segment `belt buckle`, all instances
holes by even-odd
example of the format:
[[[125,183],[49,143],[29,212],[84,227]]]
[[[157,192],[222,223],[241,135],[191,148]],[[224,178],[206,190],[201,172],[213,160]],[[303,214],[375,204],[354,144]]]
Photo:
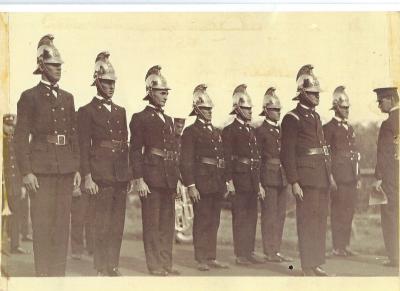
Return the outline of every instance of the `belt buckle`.
[[[65,145],[66,143],[66,136],[64,135],[57,135],[56,145]]]
[[[174,156],[172,151],[167,151],[166,154],[165,160],[166,158],[166,160],[170,160],[170,161],[174,160]]]
[[[322,148],[323,150],[324,155],[329,156],[329,152],[328,147],[324,145]]]
[[[224,159],[217,159],[217,168],[225,168],[225,164]]]

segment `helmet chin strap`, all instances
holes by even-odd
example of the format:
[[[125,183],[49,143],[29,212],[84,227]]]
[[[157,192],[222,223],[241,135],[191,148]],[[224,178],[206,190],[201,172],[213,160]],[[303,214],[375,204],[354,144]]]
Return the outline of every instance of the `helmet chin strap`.
[[[197,115],[197,116],[205,121],[209,122],[212,120],[207,119],[203,113],[196,104],[195,106],[194,104],[194,109]]]
[[[40,65],[39,63],[41,70],[42,68],[42,74],[44,74],[51,84],[56,83],[51,76],[49,71],[46,65],[43,61],[40,61]]]
[[[99,80],[99,78],[96,78],[95,81],[96,87],[102,97],[106,99],[112,99],[108,97],[105,91],[103,86]]]
[[[301,92],[300,98],[300,102],[307,106],[314,109],[315,105],[311,103],[311,102],[308,98],[308,93],[302,89]]]
[[[247,117],[246,116],[243,112],[241,108],[239,107],[241,106],[237,106],[235,110],[237,115],[244,121],[247,122],[251,121],[251,119]]]

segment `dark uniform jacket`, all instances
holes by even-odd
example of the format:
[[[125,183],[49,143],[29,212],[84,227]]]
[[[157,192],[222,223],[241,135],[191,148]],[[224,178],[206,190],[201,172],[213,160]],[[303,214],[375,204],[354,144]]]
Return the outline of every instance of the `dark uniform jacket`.
[[[59,88],[57,98],[54,96],[49,88],[40,82],[38,85],[23,92],[18,102],[17,111],[18,120],[15,132],[16,146],[16,150],[19,168],[23,176],[29,173],[42,174],[64,174],[78,171],[79,165],[79,150],[78,139],[76,129],[76,118],[73,95]],[[57,145],[48,141],[48,139],[62,141],[65,137],[66,145]]]
[[[325,144],[324,136],[322,126],[319,115],[314,111],[304,108],[299,103],[296,108],[285,115],[282,122],[282,137],[281,160],[286,172],[287,181],[291,184],[298,182],[300,186],[319,187],[323,188],[329,186],[330,165],[329,156],[325,155],[309,155],[303,154],[308,150],[314,148],[322,148]]]
[[[256,137],[254,128],[248,125],[246,126],[242,124],[236,119],[222,130],[223,145],[224,147],[226,182],[232,179],[236,190],[240,192],[254,192],[258,194],[260,178],[260,156],[258,151]],[[250,160],[250,163],[244,163],[239,160],[244,159]]]
[[[384,121],[382,123],[380,129],[378,138],[377,151],[377,162],[375,172],[376,179],[383,180],[383,184],[392,187],[398,187],[399,175],[399,114],[399,109],[397,108],[389,113],[389,117]]]
[[[171,117],[164,114],[165,122],[160,118],[154,108],[147,106],[143,111],[133,114],[130,124],[131,135],[130,144],[130,156],[133,172],[133,178],[136,179],[143,177],[148,186],[155,187],[175,189],[180,175],[178,166],[178,146],[176,141],[173,123]],[[151,153],[154,150],[163,152],[164,156]]]
[[[213,130],[208,129],[206,124],[197,119],[194,123],[185,129],[182,136],[182,149],[181,154],[180,167],[184,185],[187,186],[194,184],[201,194],[222,194],[226,192],[226,186],[224,173],[223,150],[222,138],[217,130],[213,128]],[[202,158],[209,158],[217,163],[217,165],[209,164],[202,162]]]
[[[4,135],[3,142],[3,183],[5,183],[6,190],[8,195],[17,195],[21,194],[22,180],[18,167],[15,152],[15,146],[14,139],[12,135]]]
[[[285,171],[280,162],[281,138],[281,131],[279,126],[275,126],[271,124],[264,120],[264,121],[256,130],[257,143],[259,148],[259,152],[261,157],[260,179],[263,186],[278,187],[286,186],[287,184]]]
[[[326,142],[330,149],[332,164],[332,173],[334,178],[337,183],[344,183],[355,182],[359,177],[357,162],[358,164],[358,154],[355,142],[355,135],[353,127],[349,124],[347,129],[336,119],[334,118],[323,126]]]
[[[102,103],[101,100],[95,97],[91,102],[79,109],[78,114],[78,123],[79,139],[81,158],[81,175],[84,176],[91,174],[94,181],[121,182],[128,181],[132,177],[129,169],[128,146],[128,133],[127,128],[126,113],[124,108],[112,103],[110,112]]]

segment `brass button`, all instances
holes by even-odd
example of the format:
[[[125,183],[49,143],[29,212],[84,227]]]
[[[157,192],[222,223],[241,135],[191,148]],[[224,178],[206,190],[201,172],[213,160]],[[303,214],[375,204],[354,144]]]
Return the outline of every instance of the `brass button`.
[[[61,107],[61,110],[64,111],[64,107]]]
[[[55,120],[54,118],[54,122],[57,122],[56,118]]]
[[[47,92],[46,96],[50,96],[49,92],[48,94]]]
[[[112,129],[108,130],[111,132],[112,132]]]
[[[55,110],[56,109],[52,108],[52,111],[55,112]]]
[[[112,152],[115,152],[114,148],[113,150],[112,148]]]
[[[119,120],[117,120],[117,124],[119,124]]]
[[[55,134],[58,134],[58,131],[54,131]]]

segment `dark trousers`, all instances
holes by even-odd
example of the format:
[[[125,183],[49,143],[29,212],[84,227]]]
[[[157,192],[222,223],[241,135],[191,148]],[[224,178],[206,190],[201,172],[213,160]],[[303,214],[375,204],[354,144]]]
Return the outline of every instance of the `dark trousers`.
[[[104,272],[118,267],[125,220],[126,202],[126,183],[112,183],[105,185],[98,183],[99,191],[94,198],[95,209],[94,228],[94,268],[98,271]]]
[[[236,192],[232,199],[232,222],[233,232],[234,250],[234,254],[238,257],[247,257],[251,255],[254,249],[255,245],[255,238],[257,222],[258,211],[257,210],[258,202],[257,204],[258,199],[256,193],[252,192]]]
[[[325,248],[326,232],[328,209],[328,190],[324,188],[303,187],[303,202],[296,198],[296,210],[297,230],[301,264],[302,268],[313,268],[325,263]]]
[[[29,195],[26,195],[21,201],[20,223],[20,232],[23,237],[25,237],[30,234],[29,227]]]
[[[66,264],[66,259],[68,247],[70,217],[70,213],[73,185],[73,174],[53,174],[51,175],[37,175],[39,185],[39,189],[34,193],[30,193],[31,207],[31,216],[33,232],[33,245],[36,276],[65,276]]]
[[[146,259],[147,267],[149,271],[173,268],[172,267],[172,255],[173,241],[175,229],[175,208],[173,190],[166,188],[158,188],[150,187],[151,194],[150,192],[145,199],[141,197],[143,234],[144,247]]]
[[[357,197],[356,182],[352,182],[344,184],[337,183],[338,188],[336,192],[331,192],[331,211],[330,215],[331,220],[332,240],[334,249],[340,249],[344,250],[348,246],[350,245],[350,241],[352,225],[352,222],[356,205]]]
[[[16,191],[10,195],[8,197],[8,201],[10,209],[12,214],[8,217],[7,221],[8,225],[8,231],[10,239],[10,246],[11,250],[14,249],[18,248],[20,245],[20,228],[21,216],[22,206],[21,193],[20,195],[21,188],[19,188],[19,193],[17,189],[15,189]]]
[[[214,194],[201,195],[201,200],[193,204],[194,210],[193,233],[193,240],[195,255],[195,260],[199,262],[203,262],[207,260],[212,260],[216,259],[217,234],[220,222],[220,218],[222,195],[218,193],[212,193]]]
[[[266,186],[265,189],[266,193],[266,197],[261,203],[261,229],[263,246],[263,250],[266,255],[272,255],[279,252],[282,240],[284,224],[286,215],[286,193],[282,187],[270,187]]]
[[[82,254],[85,248],[89,253],[93,253],[94,235],[94,229],[93,225],[95,216],[95,208],[94,197],[93,197],[86,193],[82,193],[82,195],[77,197],[72,197],[71,216],[71,250],[73,254]]]
[[[389,202],[385,205],[381,205],[381,220],[382,230],[386,251],[388,256],[390,260],[394,262],[398,262],[399,258],[399,208],[398,210],[399,189],[398,185],[394,186],[383,184],[383,189],[387,196]]]

